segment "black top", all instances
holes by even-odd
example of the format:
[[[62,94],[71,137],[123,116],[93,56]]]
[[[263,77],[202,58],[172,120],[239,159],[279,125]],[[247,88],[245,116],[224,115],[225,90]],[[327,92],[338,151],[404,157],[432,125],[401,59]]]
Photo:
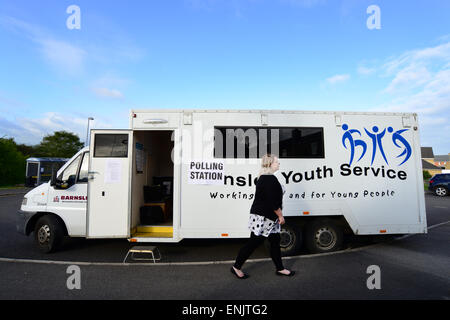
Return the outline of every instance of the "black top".
[[[256,185],[256,189],[254,201],[251,208],[251,213],[263,216],[271,220],[275,221],[278,217],[274,211],[280,208],[282,209],[282,203],[283,193],[282,188],[278,180],[275,176],[270,174],[271,175],[261,175],[257,181]]]

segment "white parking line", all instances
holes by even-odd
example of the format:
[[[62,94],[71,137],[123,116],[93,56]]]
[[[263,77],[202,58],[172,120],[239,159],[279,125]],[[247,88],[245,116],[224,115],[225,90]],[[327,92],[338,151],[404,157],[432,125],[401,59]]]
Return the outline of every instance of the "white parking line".
[[[450,223],[450,221],[447,221],[445,222],[433,225],[427,228],[428,230],[444,225]]]
[[[0,197],[4,197],[13,196],[20,195],[22,196],[26,194],[28,192],[23,192],[25,193],[18,193],[4,194],[0,194]]]
[[[206,265],[227,264],[231,264],[235,262],[234,260],[218,261],[196,262],[182,262],[160,263],[119,263],[85,262],[62,261],[42,260],[25,259],[7,258],[0,258],[0,262],[32,263],[39,264],[71,265],[100,266],[141,266],[169,266]],[[297,256],[283,257],[283,260],[300,259],[312,258],[361,251],[384,244],[385,242],[378,243],[362,247],[327,253]],[[247,260],[247,263],[272,261],[272,258],[262,258],[258,259],[251,259]],[[450,223],[450,220],[445,222],[430,226],[426,229],[430,230],[437,227],[448,224]],[[393,240],[401,240],[418,234],[410,234]]]

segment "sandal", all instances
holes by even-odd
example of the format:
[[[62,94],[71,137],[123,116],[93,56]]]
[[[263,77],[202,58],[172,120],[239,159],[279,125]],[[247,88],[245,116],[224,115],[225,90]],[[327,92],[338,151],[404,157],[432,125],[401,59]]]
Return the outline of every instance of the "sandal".
[[[291,270],[289,274],[285,274],[281,273],[278,271],[276,271],[276,275],[281,276],[291,277],[294,276],[295,273],[296,272]]]
[[[230,271],[239,279],[245,279],[249,278],[249,275],[248,275],[244,273],[245,274],[241,277],[236,273],[233,267],[231,267]]]

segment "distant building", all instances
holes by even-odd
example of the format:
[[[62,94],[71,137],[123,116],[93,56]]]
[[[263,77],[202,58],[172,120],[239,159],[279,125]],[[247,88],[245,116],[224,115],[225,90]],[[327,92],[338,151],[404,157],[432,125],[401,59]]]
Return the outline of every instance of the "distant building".
[[[434,160],[434,165],[435,165],[443,169],[450,169],[450,154],[446,155],[435,155]]]
[[[442,169],[429,162],[424,159],[422,159],[422,167],[423,171],[428,171],[431,175],[432,176],[434,175],[442,172]]]
[[[447,155],[434,155],[432,147],[421,147],[421,154],[423,171],[424,170],[428,171],[431,175],[437,174],[442,172],[442,169],[450,169],[450,153]]]
[[[432,147],[421,147],[421,158],[429,163],[434,165],[434,155]]]

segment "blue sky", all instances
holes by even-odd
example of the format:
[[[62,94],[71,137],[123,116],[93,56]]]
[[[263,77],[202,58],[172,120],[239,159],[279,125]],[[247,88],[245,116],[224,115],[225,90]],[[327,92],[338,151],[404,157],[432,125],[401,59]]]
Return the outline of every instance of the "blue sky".
[[[58,129],[76,132],[84,141],[88,116],[93,116],[95,128],[128,128],[129,110],[133,108],[270,109],[417,112],[420,120],[422,146],[433,146],[435,154],[450,153],[450,1],[417,1],[313,0],[198,0],[160,1],[152,0],[115,1],[83,0],[59,1],[0,0],[0,136],[14,137],[18,143],[36,144],[46,135]],[[71,5],[77,5],[81,11],[80,29],[67,29],[66,20],[71,16],[65,10]],[[381,29],[369,30],[367,9],[371,4],[380,7]]]

